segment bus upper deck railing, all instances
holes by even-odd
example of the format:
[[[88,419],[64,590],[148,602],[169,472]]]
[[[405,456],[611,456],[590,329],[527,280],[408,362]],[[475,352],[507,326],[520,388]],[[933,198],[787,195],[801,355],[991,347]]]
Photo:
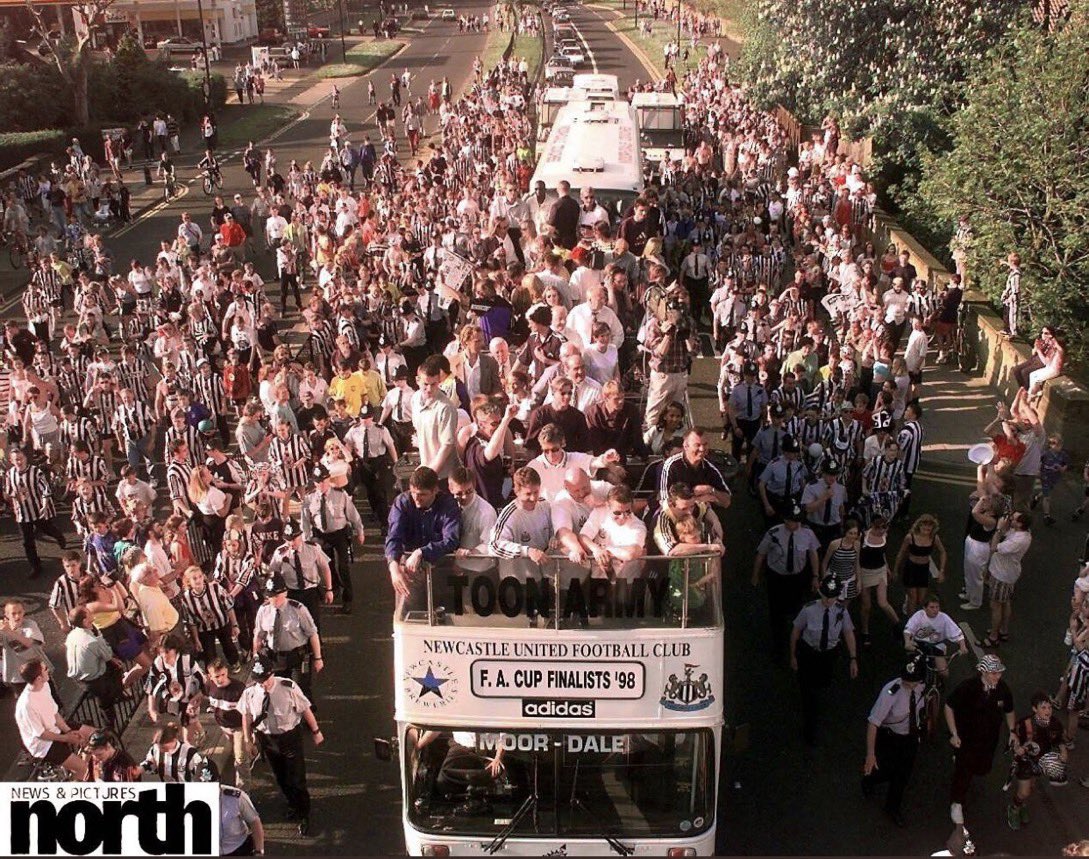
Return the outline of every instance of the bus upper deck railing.
[[[722,625],[720,555],[713,553],[673,556],[648,556],[614,564],[605,570],[595,563],[591,568],[570,561],[565,555],[550,554],[540,566],[528,558],[511,559],[476,553],[464,556],[447,556],[433,565],[426,565],[415,578],[410,597],[399,602],[395,619],[398,624],[463,628],[518,628],[573,629],[605,631],[656,629],[716,628]]]

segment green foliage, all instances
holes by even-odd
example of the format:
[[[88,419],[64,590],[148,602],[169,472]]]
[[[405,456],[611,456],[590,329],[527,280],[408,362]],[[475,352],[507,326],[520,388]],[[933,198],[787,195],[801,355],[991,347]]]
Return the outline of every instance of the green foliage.
[[[780,102],[806,123],[817,123],[825,114],[834,114],[852,137],[873,136],[877,175],[882,184],[907,184],[900,191],[900,200],[911,192],[924,152],[949,147],[942,122],[963,104],[964,81],[1025,12],[1023,0],[989,0],[985,3],[957,0],[756,0],[747,6],[744,21],[746,34],[738,69],[759,102],[768,105]]]
[[[383,62],[403,47],[404,43],[392,40],[375,41],[370,39],[365,39],[348,50],[345,62],[330,63],[323,66],[316,72],[319,78],[336,78],[362,76]]]
[[[272,29],[278,29],[282,32],[285,28],[283,4],[282,0],[257,0],[256,5],[257,23],[259,30]]]
[[[50,129],[40,131],[0,133],[0,171],[17,165],[28,158],[32,158],[46,152],[62,152],[68,139],[64,131]]]
[[[55,68],[41,63],[13,63],[0,64],[0,127],[7,131],[21,132],[52,128],[62,128],[70,124],[70,97],[63,81]]]
[[[912,212],[918,219],[948,229],[962,213],[969,215],[973,236],[967,248],[967,266],[972,283],[998,303],[1006,273],[998,264],[1011,250],[1021,253],[1023,270],[1022,297],[1035,324],[1056,324],[1067,330],[1070,354],[1083,360],[1089,356],[1089,338],[1086,333],[1089,308],[1085,284],[1089,283],[1089,136],[1089,71],[1087,3],[1083,0],[1068,23],[1050,35],[1028,25],[1012,34],[968,83],[965,106],[950,121],[953,151],[924,158],[924,174]]]

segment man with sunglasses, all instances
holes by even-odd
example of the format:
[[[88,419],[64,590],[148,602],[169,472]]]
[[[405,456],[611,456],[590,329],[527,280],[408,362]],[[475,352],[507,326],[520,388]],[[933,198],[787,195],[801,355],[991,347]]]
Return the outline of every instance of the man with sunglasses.
[[[579,532],[579,538],[586,552],[592,556],[598,568],[592,570],[592,576],[612,579],[617,576],[624,578],[633,578],[637,572],[638,565],[633,563],[644,556],[647,533],[645,524],[632,513],[633,497],[630,488],[620,484],[609,491],[606,504],[593,510]]]

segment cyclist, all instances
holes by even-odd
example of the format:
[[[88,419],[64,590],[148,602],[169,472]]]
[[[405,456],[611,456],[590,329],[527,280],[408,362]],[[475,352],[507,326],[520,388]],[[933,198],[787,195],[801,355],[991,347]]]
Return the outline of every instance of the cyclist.
[[[963,631],[948,615],[941,611],[940,598],[935,594],[929,594],[926,598],[922,609],[918,610],[906,622],[903,634],[906,649],[910,652],[920,651],[928,657],[933,657],[935,671],[943,681],[948,678],[948,665],[945,658],[946,642],[958,643],[961,656],[967,653],[967,644]]]
[[[3,218],[3,232],[17,241],[19,246],[25,249],[29,247],[28,235],[29,229],[29,218],[24,204],[12,191],[7,194]]]
[[[222,180],[221,172],[219,164],[212,149],[208,148],[205,155],[197,165],[202,174],[207,176],[212,180],[213,184],[219,184]]]
[[[163,179],[168,195],[173,195],[176,178],[176,168],[168,153],[164,150],[161,155],[156,174],[158,178]]]
[[[338,110],[340,106],[340,88],[334,83],[332,88],[331,105],[332,109]]]

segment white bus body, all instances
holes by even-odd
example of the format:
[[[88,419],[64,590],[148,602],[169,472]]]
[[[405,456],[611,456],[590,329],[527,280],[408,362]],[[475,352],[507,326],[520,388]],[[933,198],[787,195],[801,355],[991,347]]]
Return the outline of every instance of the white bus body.
[[[678,131],[682,129],[684,116],[684,103],[683,98],[668,92],[639,92],[634,94],[632,104],[638,117],[641,129],[652,131]]]
[[[592,98],[611,99],[616,101],[619,97],[619,82],[617,76],[605,74],[581,73],[575,75],[573,79],[573,86],[584,91]]]
[[[634,110],[624,101],[586,99],[582,101],[573,101],[559,110],[547,140],[540,149],[541,155],[530,184],[531,189],[540,180],[554,197],[559,181],[567,180],[575,191],[585,186],[594,187],[600,203],[629,203],[642,193],[644,182],[638,121]]]
[[[624,568],[615,582],[585,578],[586,570],[563,560],[545,563],[546,576],[527,575],[525,562],[476,557],[446,560],[428,572],[426,609],[401,613],[394,619],[395,705],[403,783],[403,822],[409,855],[608,855],[631,850],[634,855],[714,855],[723,714],[723,625],[717,577],[695,584],[718,567],[718,557],[648,558]]]

